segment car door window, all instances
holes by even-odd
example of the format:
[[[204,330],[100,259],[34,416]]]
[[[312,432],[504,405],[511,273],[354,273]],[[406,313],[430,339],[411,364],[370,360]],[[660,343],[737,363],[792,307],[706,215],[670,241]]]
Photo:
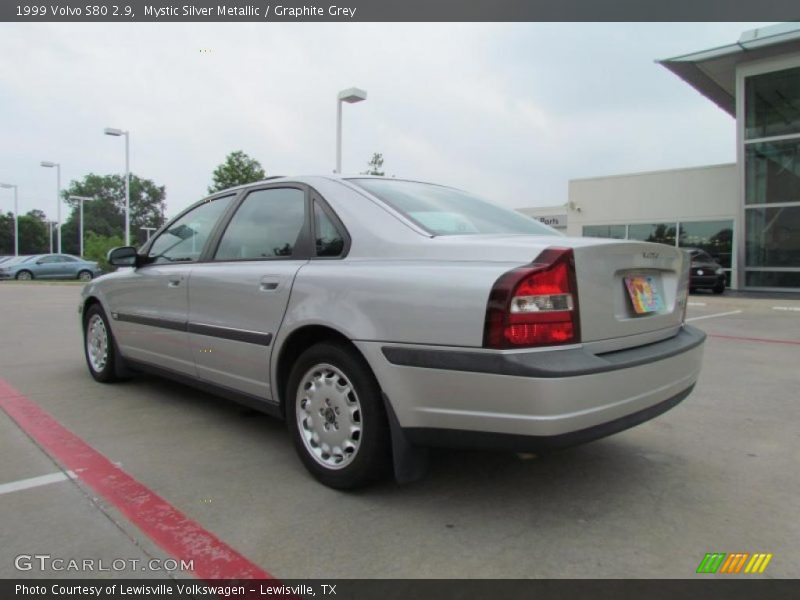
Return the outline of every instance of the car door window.
[[[267,259],[292,257],[299,237],[303,229],[305,221],[305,192],[294,188],[273,188],[251,192],[245,199],[232,218],[221,240],[215,256],[218,261]]]
[[[314,201],[314,231],[316,254],[319,257],[335,257],[341,255],[344,249],[344,238],[339,230],[330,218],[318,203]]]
[[[58,262],[58,257],[56,256],[46,256],[38,260],[39,265],[40,264],[52,264]]]
[[[148,257],[152,263],[195,262],[199,259],[205,244],[220,216],[228,206],[233,196],[227,196],[202,203],[176,220],[154,241],[149,250]]]

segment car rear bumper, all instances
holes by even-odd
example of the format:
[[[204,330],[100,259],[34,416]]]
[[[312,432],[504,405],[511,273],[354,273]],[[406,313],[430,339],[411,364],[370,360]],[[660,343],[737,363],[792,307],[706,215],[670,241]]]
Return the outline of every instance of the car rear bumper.
[[[371,366],[399,421],[410,441],[431,445],[501,446],[521,449],[570,445],[611,434],[654,417],[674,406],[689,394],[699,375],[705,333],[685,325],[675,337],[635,348],[595,355],[584,347],[555,348],[531,351],[505,351],[448,349],[369,342],[356,342]]]
[[[714,287],[720,284],[724,285],[726,280],[724,274],[720,275],[714,275],[708,276],[699,276],[695,275],[690,278],[690,287]]]

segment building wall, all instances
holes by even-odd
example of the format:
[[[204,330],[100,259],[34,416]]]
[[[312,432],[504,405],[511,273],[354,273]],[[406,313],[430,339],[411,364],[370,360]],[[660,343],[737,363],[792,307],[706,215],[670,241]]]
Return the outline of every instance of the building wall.
[[[646,239],[684,246],[699,246],[714,254],[713,248],[698,241],[720,230],[719,222],[726,222],[727,239],[724,250],[716,253],[728,273],[729,285],[738,287],[736,247],[739,242],[736,235],[740,211],[739,177],[736,163],[574,180],[569,181],[569,200],[565,206],[535,207],[519,209],[523,213],[537,218],[566,213],[567,226],[562,231],[571,236],[589,235],[635,239]],[[599,232],[597,226],[610,226],[605,232]],[[646,227],[660,225],[660,229]],[[721,240],[717,235],[711,239]]]
[[[739,193],[736,164],[726,164],[702,167],[573,180],[569,181],[568,223],[567,235],[581,236],[584,225],[597,225],[668,222],[686,220],[732,219],[737,217]]]

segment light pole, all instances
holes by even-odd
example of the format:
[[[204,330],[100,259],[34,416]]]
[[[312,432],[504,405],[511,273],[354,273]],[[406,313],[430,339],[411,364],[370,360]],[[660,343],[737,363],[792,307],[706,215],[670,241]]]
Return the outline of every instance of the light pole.
[[[12,184],[0,183],[0,188],[8,189],[13,188],[14,190],[14,237],[15,241],[14,250],[15,256],[19,256],[19,244],[18,221],[18,186]]]
[[[148,242],[150,238],[153,231],[157,230],[157,228],[155,227],[141,227],[140,229],[145,231],[147,235]]]
[[[104,134],[112,136],[125,136],[125,245],[130,246],[130,175],[129,152],[129,131],[108,127],[104,129]]]
[[[93,197],[77,196],[72,195],[68,198],[71,200],[78,200],[80,203],[80,207],[79,228],[80,250],[80,257],[83,258],[84,254],[84,201],[90,201],[95,199]]]
[[[54,222],[52,221],[48,221],[49,231],[49,253],[52,254],[53,252],[53,228]]]
[[[341,162],[342,164],[342,103],[346,102],[351,104],[366,100],[367,96],[367,92],[358,88],[353,87],[340,91],[337,97],[337,122],[336,145],[336,173],[340,174],[342,169]]]
[[[56,224],[57,238],[57,253],[61,253],[62,249],[61,242],[61,203],[60,170],[60,164],[49,161],[43,161],[39,164],[43,167],[51,168],[55,167],[57,171],[57,220]]]

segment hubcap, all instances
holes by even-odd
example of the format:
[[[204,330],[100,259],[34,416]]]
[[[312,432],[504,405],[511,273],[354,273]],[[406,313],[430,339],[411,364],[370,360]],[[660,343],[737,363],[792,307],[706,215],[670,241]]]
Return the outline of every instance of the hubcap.
[[[86,344],[87,348],[87,353],[91,367],[96,372],[100,372],[105,368],[108,358],[108,335],[104,321],[99,315],[96,314],[91,317],[87,326]]]
[[[88,272],[84,271],[79,274],[79,280],[84,281],[88,281],[92,279],[92,275]]]
[[[307,451],[321,465],[330,469],[341,469],[350,464],[358,453],[362,436],[362,415],[360,402],[352,385],[341,370],[329,364],[319,364],[308,370],[301,380],[296,396],[296,417],[299,431]]]
[[[18,275],[18,279],[23,280],[29,280],[31,279],[31,275],[27,272],[22,272]]]

